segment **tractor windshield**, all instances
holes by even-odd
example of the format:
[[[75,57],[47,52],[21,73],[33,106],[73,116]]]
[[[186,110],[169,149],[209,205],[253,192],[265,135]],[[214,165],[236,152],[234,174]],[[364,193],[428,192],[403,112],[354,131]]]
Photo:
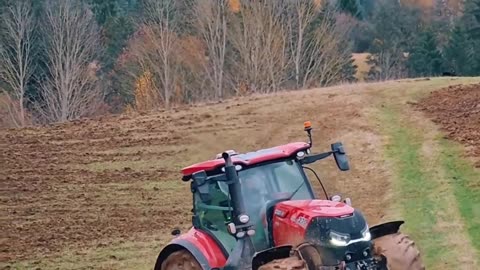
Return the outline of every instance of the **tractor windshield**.
[[[309,189],[309,186],[302,172],[301,166],[292,160],[287,160],[258,166],[239,172],[239,176],[242,187],[242,193],[244,197],[244,201],[248,211],[252,218],[256,216],[255,214],[264,206],[267,201],[284,198],[288,198],[293,195],[292,200],[305,199],[312,199],[313,196]]]
[[[285,198],[289,198],[293,195],[292,200],[314,199],[314,197],[309,185],[303,173],[301,165],[296,160],[287,160],[267,164],[263,164],[240,171],[239,176],[242,188],[242,193],[247,212],[250,217],[251,223],[255,225],[256,233],[253,239],[256,250],[262,250],[268,248],[266,218],[266,202]],[[227,231],[226,224],[231,218],[231,211],[227,184],[223,182],[212,182],[209,187],[211,199],[207,202],[201,199],[198,193],[195,196],[195,208],[202,228],[212,233],[225,246],[228,252],[233,247],[235,240]]]

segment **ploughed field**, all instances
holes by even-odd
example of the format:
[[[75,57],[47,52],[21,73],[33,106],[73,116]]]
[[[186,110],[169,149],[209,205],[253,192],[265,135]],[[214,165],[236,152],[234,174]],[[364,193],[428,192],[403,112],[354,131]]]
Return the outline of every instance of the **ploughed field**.
[[[245,152],[295,141],[306,141],[302,123],[309,119],[313,125],[314,151],[328,150],[331,143],[342,140],[349,155],[352,171],[345,173],[338,172],[333,160],[328,159],[315,166],[330,192],[343,194],[352,198],[354,205],[365,213],[371,225],[394,218],[402,218],[405,214],[395,199],[395,181],[397,173],[384,151],[390,142],[380,119],[384,108],[399,106],[429,122],[427,116],[445,130],[444,135],[464,144],[466,148],[458,158],[470,160],[480,155],[480,85],[447,87],[452,85],[477,83],[479,78],[441,78],[429,80],[410,80],[372,84],[361,84],[232,99],[227,101],[135,115],[125,115],[78,121],[42,127],[0,131],[0,269],[151,269],[160,250],[170,239],[170,231],[174,228],[188,229],[190,225],[191,196],[188,183],[181,182],[180,169],[193,163],[213,158],[219,152],[229,149]],[[320,198],[321,194],[318,184],[313,183]],[[399,95],[409,97],[404,100],[395,98]],[[430,91],[444,89],[429,95]]]
[[[419,108],[432,118],[435,123],[439,124],[446,133],[446,137],[462,143],[466,145],[468,154],[476,160],[476,167],[480,167],[480,83],[467,86],[461,86],[457,85],[449,87],[440,91],[436,91],[422,100],[418,105]]]

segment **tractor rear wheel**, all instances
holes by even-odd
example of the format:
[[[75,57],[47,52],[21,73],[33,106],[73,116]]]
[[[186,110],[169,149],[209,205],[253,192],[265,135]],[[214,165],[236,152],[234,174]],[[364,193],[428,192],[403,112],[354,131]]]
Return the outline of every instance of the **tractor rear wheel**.
[[[424,270],[425,268],[422,262],[419,251],[414,242],[407,235],[400,233],[393,234],[387,235],[374,240],[374,252],[377,257],[383,255],[387,260],[387,266],[388,270]]]
[[[202,269],[199,263],[198,262],[190,252],[186,250],[180,250],[170,254],[161,265],[161,270],[200,270]]]

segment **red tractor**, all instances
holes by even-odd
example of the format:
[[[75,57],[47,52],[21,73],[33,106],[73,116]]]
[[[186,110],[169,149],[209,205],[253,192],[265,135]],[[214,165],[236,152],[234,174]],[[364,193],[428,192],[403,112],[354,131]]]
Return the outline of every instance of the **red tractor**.
[[[305,126],[309,139],[309,143],[293,143],[244,154],[237,154],[231,151],[218,155],[216,159],[196,164],[182,169],[183,181],[190,181],[193,198],[193,226],[186,234],[174,233],[175,238],[160,252],[154,270],[247,269],[289,269],[402,270],[415,270],[424,269],[418,250],[411,239],[398,231],[404,221],[395,221],[375,226],[370,228],[361,212],[353,208],[349,199],[342,200],[338,195],[330,197],[322,186],[326,199],[317,199],[304,170],[310,170],[322,184],[313,170],[306,165],[333,156],[339,169],[345,171],[349,170],[347,156],[341,143],[331,144],[331,151],[318,154],[311,154],[312,143],[310,122],[306,122]]]

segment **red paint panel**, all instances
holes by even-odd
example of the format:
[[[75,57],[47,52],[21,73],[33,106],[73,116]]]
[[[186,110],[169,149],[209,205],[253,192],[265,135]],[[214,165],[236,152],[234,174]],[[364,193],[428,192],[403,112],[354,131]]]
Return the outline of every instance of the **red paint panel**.
[[[275,208],[273,220],[273,232],[274,242],[276,246],[285,245],[291,245],[295,246],[301,244],[305,238],[306,228],[313,218],[320,217],[339,217],[353,214],[354,210],[353,208],[343,203],[336,202],[325,200],[300,200],[298,201],[288,201],[279,203]]]
[[[298,211],[312,217],[340,217],[345,215],[349,215],[353,214],[354,208],[342,202],[335,202],[328,200],[296,200],[292,201],[281,202],[282,206],[291,208],[294,211]]]
[[[183,234],[175,239],[180,239],[188,241],[200,250],[207,260],[211,268],[222,268],[225,266],[227,258],[224,255],[222,251],[215,241],[211,237],[205,233],[194,228],[191,228],[187,233]]]

